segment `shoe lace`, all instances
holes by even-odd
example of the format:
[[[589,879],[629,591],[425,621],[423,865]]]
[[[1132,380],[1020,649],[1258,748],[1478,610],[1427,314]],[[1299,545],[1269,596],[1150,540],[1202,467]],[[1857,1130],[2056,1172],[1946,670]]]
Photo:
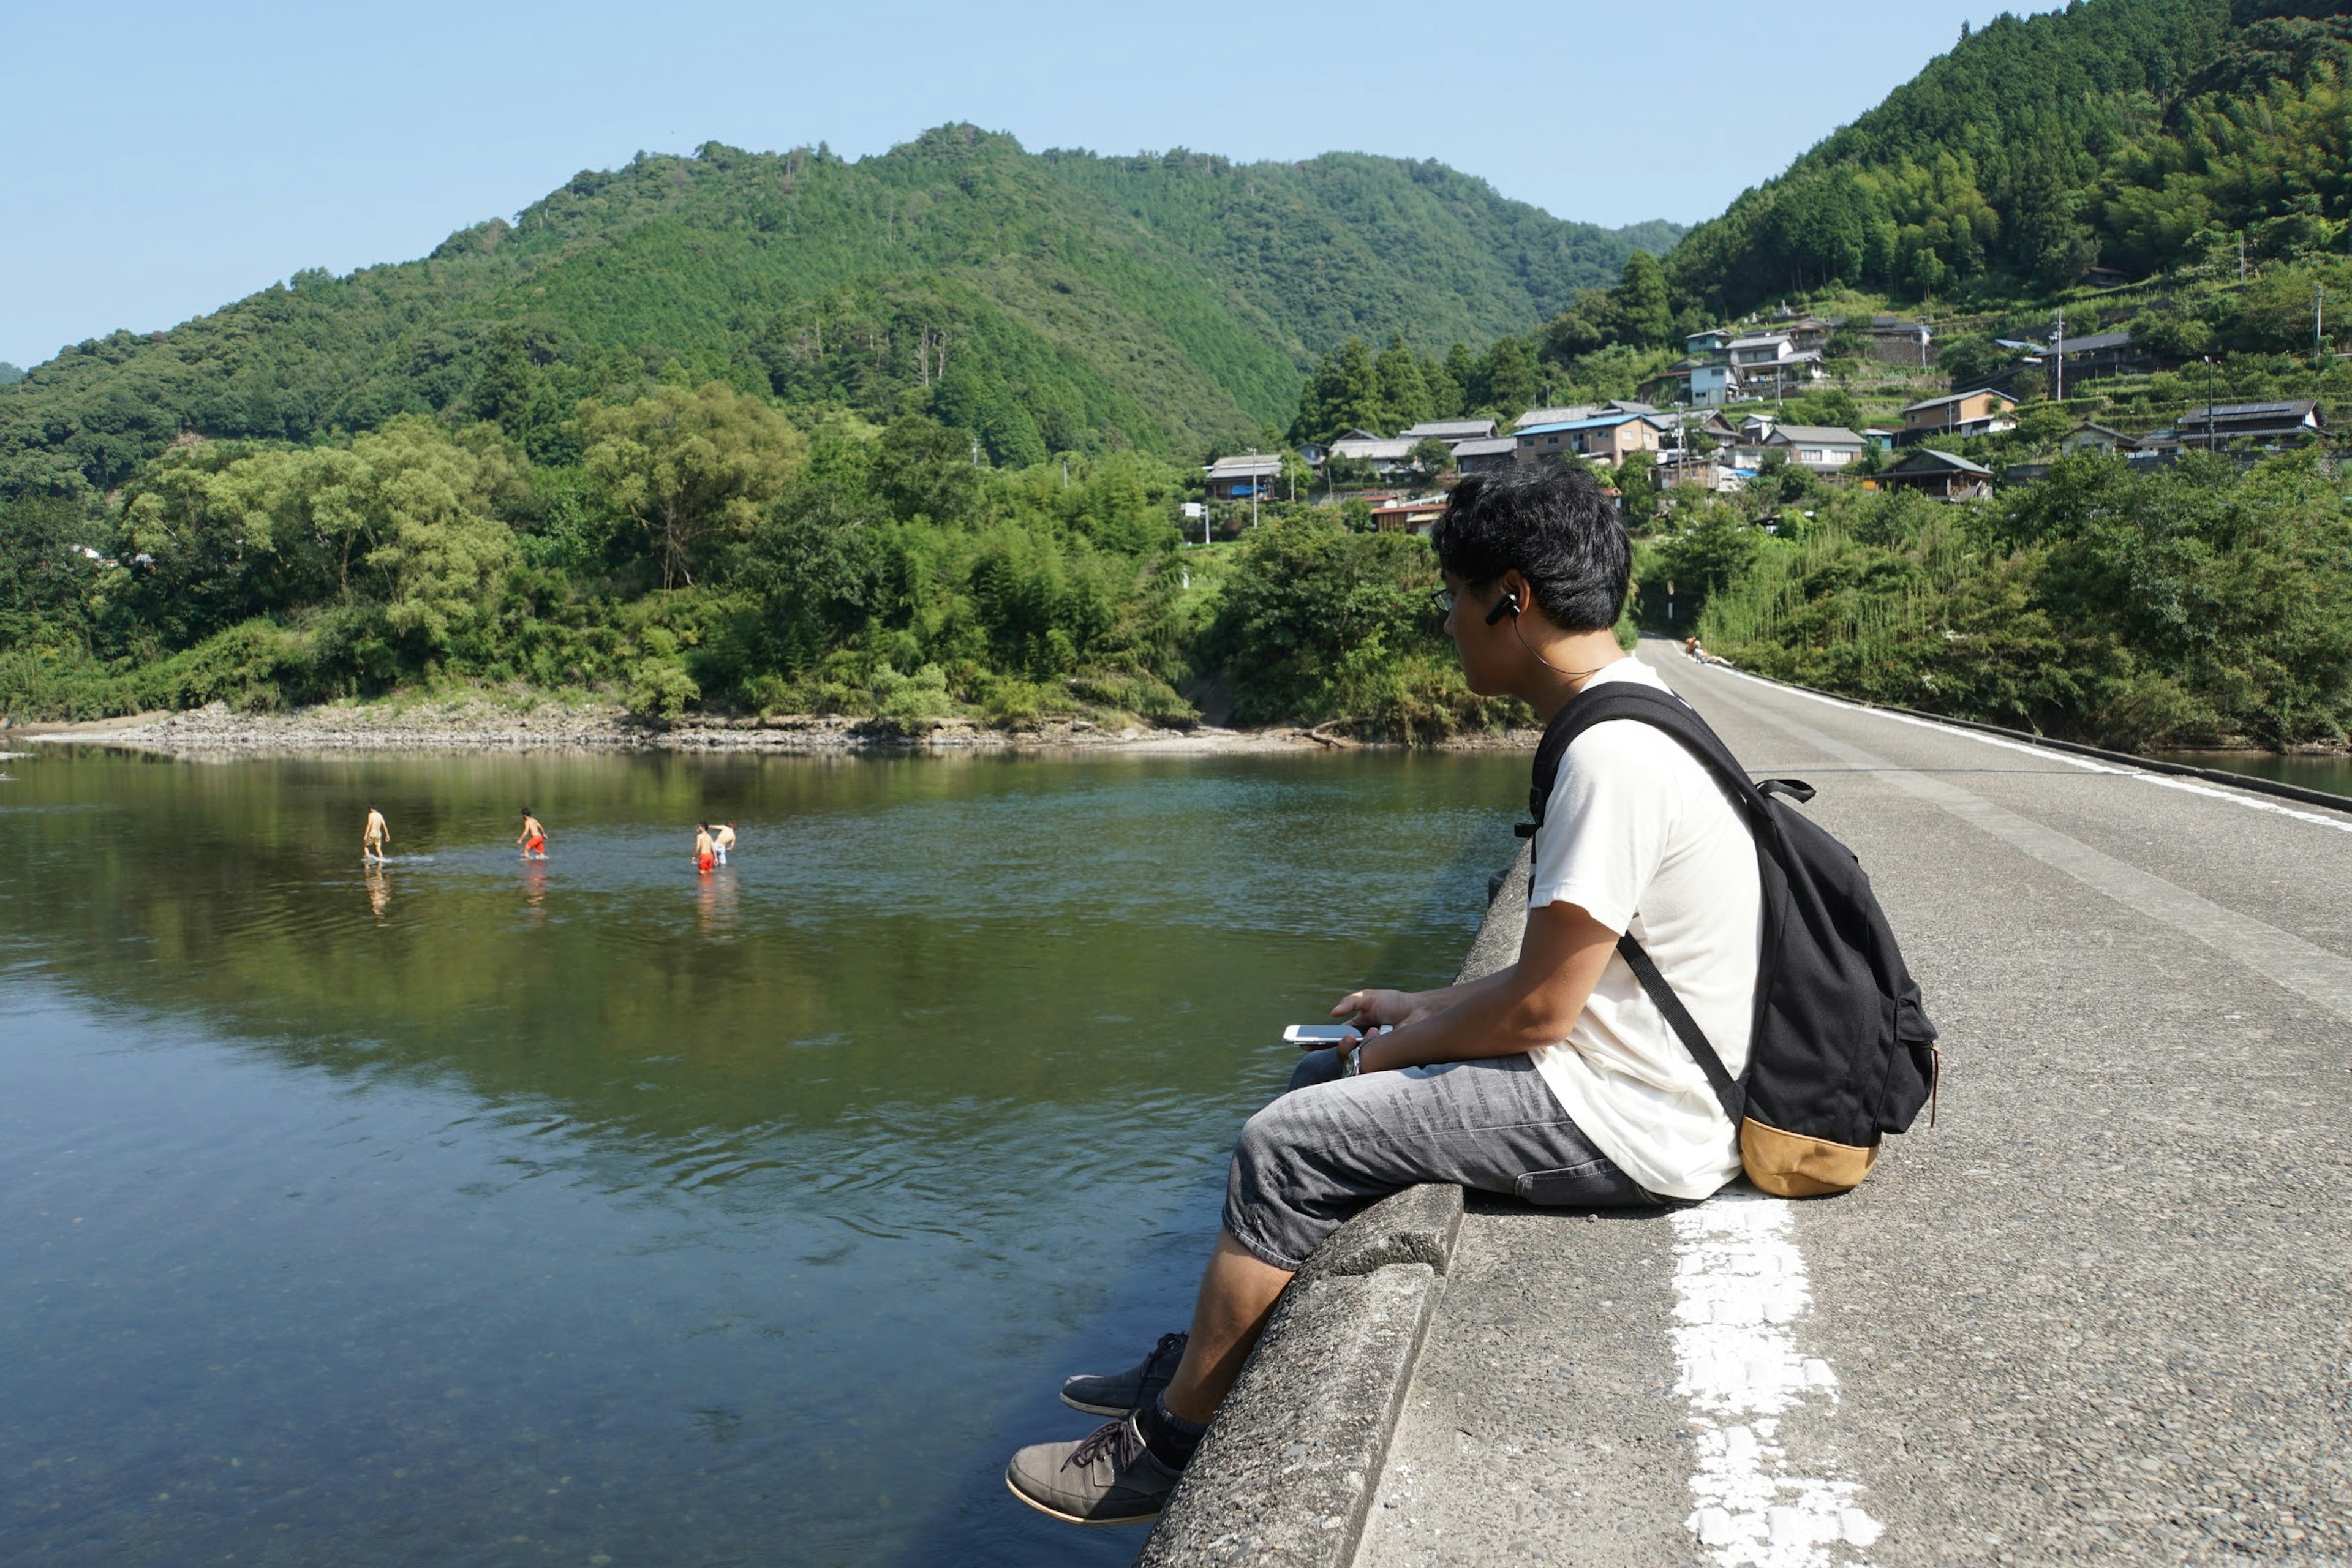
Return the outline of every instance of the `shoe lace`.
[[[1115,1469],[1126,1469],[1143,1452],[1145,1444],[1131,1417],[1105,1423],[1079,1443],[1066,1458],[1063,1468],[1084,1468],[1099,1458],[1108,1458]]]
[[[1188,1332],[1171,1332],[1162,1336],[1145,1361],[1145,1375],[1149,1377],[1156,1374],[1162,1363],[1170,1358],[1180,1359],[1189,1340]]]

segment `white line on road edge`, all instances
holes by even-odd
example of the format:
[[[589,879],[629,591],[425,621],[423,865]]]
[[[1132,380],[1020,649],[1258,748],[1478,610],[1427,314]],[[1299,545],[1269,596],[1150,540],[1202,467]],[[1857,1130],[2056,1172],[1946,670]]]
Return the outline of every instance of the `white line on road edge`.
[[[1817,1396],[1836,1402],[1836,1376],[1825,1360],[1801,1356],[1791,1328],[1811,1307],[1808,1278],[1788,1203],[1742,1192],[1729,1192],[1675,1215],[1676,1322],[1671,1335],[1679,1368],[1678,1392],[1689,1400],[1699,1466],[1689,1483],[1697,1505],[1686,1522],[1720,1568],[1825,1568],[1833,1562],[1864,1563],[1859,1553],[1832,1552],[1834,1546],[1868,1547],[1884,1528],[1856,1503],[1861,1487],[1826,1473],[1807,1475],[1793,1468],[1780,1428],[1783,1415]]]
[[[1758,720],[1832,757],[1882,773],[1888,782],[2109,897],[2125,907],[2171,927],[2347,1020],[2352,1020],[2352,962],[2284,931],[2221,905],[1938,778],[1921,773],[1823,733],[1764,704],[1746,710]]]
[[[2060,763],[2088,772],[2107,774],[2193,794],[2342,832],[2352,832],[2352,822],[2289,807],[2266,799],[2189,781],[2176,776],[2117,767],[2051,748],[1990,735],[1916,716],[1853,703],[1732,669],[1720,672],[1780,693],[1853,712],[1935,731],[1939,733]]]

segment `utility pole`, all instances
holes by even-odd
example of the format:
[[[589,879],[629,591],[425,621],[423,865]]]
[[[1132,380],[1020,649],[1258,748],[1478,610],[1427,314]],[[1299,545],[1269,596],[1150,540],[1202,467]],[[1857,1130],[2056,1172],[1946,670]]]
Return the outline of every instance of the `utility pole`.
[[[1262,478],[1254,474],[1251,489],[1252,509],[1252,527],[1255,528],[1259,521],[1259,494],[1263,488]]]
[[[2062,310],[2056,313],[2053,356],[2054,379],[2053,402],[2063,404],[2063,355],[2064,352],[2063,316]]]
[[[2243,231],[2240,231],[2237,237],[2238,265],[2238,280],[2242,285],[2246,279],[2246,266]]]
[[[2315,287],[2315,309],[2314,348],[2315,365],[2324,366],[2327,359],[2324,337],[2324,286]]]

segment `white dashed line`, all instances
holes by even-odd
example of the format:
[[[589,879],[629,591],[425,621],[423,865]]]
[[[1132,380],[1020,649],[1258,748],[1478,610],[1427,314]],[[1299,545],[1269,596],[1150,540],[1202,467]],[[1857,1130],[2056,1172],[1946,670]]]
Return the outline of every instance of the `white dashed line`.
[[[1806,1267],[1794,1237],[1794,1217],[1787,1202],[1736,1190],[1675,1214],[1676,1324],[1671,1334],[1679,1370],[1677,1392],[1689,1400],[1698,1464],[1690,1484],[1696,1505],[1686,1523],[1719,1568],[1817,1568],[1867,1562],[1857,1550],[1875,1542],[1884,1528],[1859,1505],[1860,1485],[1836,1479],[1824,1456],[1792,1457],[1781,1417],[1807,1403],[1836,1401],[1836,1376],[1826,1360],[1802,1356],[1792,1331],[1811,1305]]]

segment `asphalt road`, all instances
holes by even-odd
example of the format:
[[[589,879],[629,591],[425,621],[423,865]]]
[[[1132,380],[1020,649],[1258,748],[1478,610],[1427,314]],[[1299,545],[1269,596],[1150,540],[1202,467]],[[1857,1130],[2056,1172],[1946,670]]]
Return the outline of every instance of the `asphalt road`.
[[[1691,663],[1654,642],[1643,650],[1758,774],[1803,777],[1821,792],[1809,811],[1851,845],[1871,874],[1944,1037],[1940,1123],[1894,1141],[1871,1181],[1845,1197],[1787,1204],[1738,1193],[1666,1217],[1604,1218],[1486,1205],[1469,1218],[1357,1559],[1360,1563],[1809,1564],[2352,1563],[2352,817],[2200,784],[2183,784],[1823,700]]]

